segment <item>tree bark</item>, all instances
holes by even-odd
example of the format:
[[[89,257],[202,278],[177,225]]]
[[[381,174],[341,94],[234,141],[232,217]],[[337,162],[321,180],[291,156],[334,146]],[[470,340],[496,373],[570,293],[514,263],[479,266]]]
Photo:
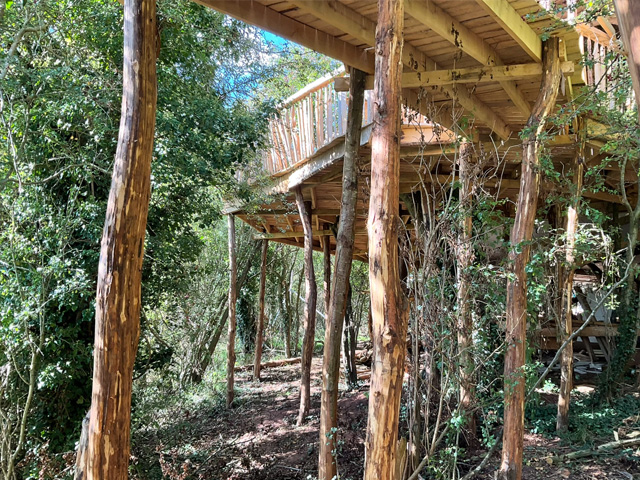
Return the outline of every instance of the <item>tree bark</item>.
[[[328,236],[323,239],[323,258],[324,262],[323,266],[324,274],[324,291],[325,323],[328,322],[328,318],[330,306],[331,286],[331,258],[330,241]],[[325,223],[324,230],[329,229]]]
[[[230,214],[228,217],[228,241],[229,263],[229,295],[228,299],[229,303],[228,307],[229,313],[227,358],[227,383],[226,404],[227,408],[231,408],[234,398],[234,370],[236,358],[235,351],[236,321],[237,281],[236,248],[235,221],[234,215]]]
[[[352,299],[353,294],[350,283],[348,286],[348,294],[344,319],[343,336],[343,348],[345,367],[345,376],[349,390],[355,388],[358,380],[357,375],[356,357],[355,357],[357,338],[355,327],[353,305]]]
[[[505,480],[521,480],[522,474],[524,419],[525,382],[523,367],[525,362],[527,297],[526,272],[535,220],[539,186],[539,136],[543,132],[547,118],[554,108],[561,77],[559,58],[559,38],[552,37],[544,43],[543,54],[543,74],[541,88],[527,125],[528,134],[523,143],[523,156],[521,169],[520,188],[515,219],[511,234],[511,250],[509,256],[512,266],[512,275],[507,283],[506,320],[506,347],[504,373],[504,436],[501,465],[498,478]]]
[[[157,90],[156,70],[157,44],[156,6],[154,0],[124,0],[124,47],[122,108],[117,149],[101,244],[97,284],[94,363],[92,397],[86,445],[87,451],[77,453],[85,461],[76,472],[76,479],[104,479],[123,480],[127,478],[130,452],[130,418],[133,368],[138,344],[141,301],[141,276],[150,192],[150,177],[155,125]]]
[[[473,411],[475,402],[473,343],[473,331],[472,310],[469,305],[470,301],[469,293],[471,282],[469,270],[473,261],[472,230],[472,188],[471,167],[470,163],[473,152],[473,146],[469,143],[461,144],[459,159],[459,166],[461,186],[460,191],[460,204],[462,220],[461,230],[458,242],[457,260],[458,264],[457,269],[458,290],[457,294],[458,308],[458,343],[460,386],[460,396],[461,410],[465,419],[465,429],[468,443],[476,438],[476,424],[475,415]]]
[[[268,240],[262,240],[261,264],[259,294],[259,317],[256,335],[255,353],[254,360],[254,372],[253,376],[254,380],[260,380],[260,375],[262,355],[263,334],[265,319],[265,304],[266,282],[266,268],[268,248]]]
[[[624,46],[628,53],[627,57],[629,69],[631,74],[633,87],[638,108],[639,122],[640,120],[640,3],[636,0],[614,0],[614,4],[618,20],[620,31]]]
[[[334,277],[325,331],[320,422],[319,480],[332,480],[337,474],[336,460],[332,454],[336,447],[337,437],[337,403],[340,362],[341,339],[347,302],[355,236],[356,206],[357,200],[359,152],[365,89],[365,73],[352,68],[349,98],[349,103],[343,169],[340,219],[336,241]]]
[[[297,422],[298,427],[302,424],[310,409],[310,389],[311,367],[315,338],[316,307],[317,297],[317,288],[315,278],[313,259],[313,244],[310,208],[304,200],[301,187],[296,187],[295,192],[297,205],[304,231],[304,263],[305,285],[304,326],[305,331],[303,341],[302,364],[300,396],[300,407]]]
[[[573,183],[575,191],[567,211],[565,230],[565,250],[564,261],[561,267],[562,272],[557,276],[562,279],[560,297],[561,344],[567,341],[573,333],[572,306],[573,281],[575,269],[575,241],[578,223],[579,205],[581,196],[585,158],[584,141],[584,133],[581,119],[577,121],[579,143],[573,166]],[[573,385],[573,342],[569,342],[562,353],[561,364],[560,390],[558,397],[557,421],[556,426],[557,431],[567,431],[569,423],[569,414],[570,398]]]
[[[374,132],[372,142],[371,185],[368,221],[369,276],[372,307],[373,352],[365,452],[365,480],[395,480],[399,414],[406,349],[406,339],[408,315],[408,301],[401,288],[398,247],[399,215],[399,165],[402,52],[404,17],[404,0],[378,0],[378,22],[376,30],[374,96]]]

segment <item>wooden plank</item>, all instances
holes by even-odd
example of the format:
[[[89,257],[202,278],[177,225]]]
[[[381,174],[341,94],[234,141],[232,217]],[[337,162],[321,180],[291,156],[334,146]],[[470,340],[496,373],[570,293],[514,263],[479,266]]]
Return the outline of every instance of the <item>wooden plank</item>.
[[[374,73],[374,60],[368,52],[319,30],[292,19],[269,8],[254,0],[193,0],[198,3],[216,10],[253,25],[333,58],[337,59],[368,73]]]
[[[541,40],[534,30],[524,21],[520,15],[507,0],[476,0],[477,3],[498,22],[501,26],[530,56],[534,60],[540,63],[542,60],[542,44]]]
[[[486,83],[507,80],[518,80],[542,77],[542,65],[534,63],[526,64],[506,65],[431,71],[425,72],[407,72],[402,75],[402,82],[403,88],[412,88],[447,85],[459,83]],[[347,91],[349,87],[349,77],[337,77],[334,82],[335,91]],[[561,69],[564,74],[573,74],[575,67],[574,62],[566,61],[561,64]],[[373,89],[374,75],[368,75],[365,82],[365,88],[369,90]]]

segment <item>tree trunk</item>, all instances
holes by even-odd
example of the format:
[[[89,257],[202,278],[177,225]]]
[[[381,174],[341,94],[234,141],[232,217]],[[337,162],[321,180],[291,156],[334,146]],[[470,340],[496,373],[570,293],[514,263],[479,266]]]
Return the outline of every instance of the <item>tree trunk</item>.
[[[640,3],[636,0],[614,0],[614,4],[618,20],[622,41],[628,53],[627,58],[632,80],[635,97],[638,107],[639,121],[640,119]]]
[[[259,317],[256,336],[254,363],[254,372],[253,376],[254,380],[260,380],[260,373],[262,354],[263,335],[265,319],[265,301],[266,279],[266,268],[268,248],[268,240],[264,239],[262,244],[260,280],[259,293]]]
[[[329,237],[325,237],[323,241],[323,257],[324,263],[323,267],[324,273],[324,290],[325,324],[328,320],[330,306],[331,284],[331,257],[330,242]],[[325,231],[328,227],[325,223],[324,227]]]
[[[457,260],[457,270],[458,290],[457,294],[458,308],[458,343],[461,411],[465,419],[465,428],[467,436],[467,442],[475,440],[476,434],[476,424],[475,415],[473,411],[475,402],[473,343],[473,329],[472,312],[469,293],[471,282],[469,270],[473,261],[472,230],[472,188],[471,167],[470,163],[473,152],[473,146],[469,143],[461,144],[459,159],[459,166],[461,186],[460,191],[460,204],[462,220],[461,232],[458,243]]]
[[[575,241],[578,223],[578,211],[582,188],[583,170],[585,161],[584,138],[584,133],[581,119],[577,122],[579,143],[573,167],[574,172],[573,183],[575,190],[571,203],[568,207],[565,230],[565,257],[561,268],[562,272],[557,276],[562,278],[560,297],[561,304],[559,309],[561,325],[560,324],[561,334],[560,343],[562,344],[568,340],[573,333],[572,316],[572,304],[573,280],[575,269]],[[561,362],[561,368],[560,389],[558,399],[557,420],[556,427],[557,431],[567,431],[569,423],[569,412],[570,398],[573,385],[573,342],[569,342],[562,353]]]
[[[511,234],[511,250],[509,256],[512,267],[512,275],[507,284],[506,319],[506,347],[504,373],[504,432],[502,460],[498,478],[505,480],[521,480],[522,473],[524,418],[525,380],[523,368],[525,361],[527,297],[526,272],[535,220],[539,185],[539,136],[544,130],[546,121],[555,106],[561,76],[559,58],[559,38],[552,37],[544,43],[543,56],[543,74],[541,88],[527,125],[529,133],[523,143],[523,156],[521,169],[520,188],[515,219]]]
[[[340,360],[341,339],[348,294],[355,236],[356,207],[357,199],[357,179],[364,96],[364,83],[366,75],[358,70],[352,68],[349,98],[349,104],[343,168],[342,189],[340,218],[336,240],[334,279],[326,324],[324,344],[320,428],[319,480],[332,480],[337,474],[337,467],[332,452],[336,449],[337,433],[337,402]]]
[[[86,446],[87,452],[77,452],[85,461],[76,472],[76,479],[104,479],[123,480],[127,478],[130,452],[130,419],[133,367],[138,344],[141,301],[141,276],[146,226],[150,193],[150,177],[153,148],[157,93],[156,68],[157,48],[156,37],[157,33],[155,0],[124,0],[124,38],[123,93],[118,143],[101,245],[97,284],[95,339],[92,397]]]
[[[189,375],[189,380],[193,383],[197,384],[201,382],[205,372],[211,362],[214,353],[227,321],[229,315],[228,300],[228,294],[227,299],[221,298],[221,303],[225,304],[219,309],[214,316],[220,316],[213,333],[210,338],[206,343],[206,350],[201,356],[199,363],[191,368]],[[244,264],[243,269],[236,283],[236,291],[240,291],[247,279],[254,258],[260,246],[260,242],[255,242],[255,248],[252,249]]]
[[[368,221],[369,276],[372,307],[373,352],[365,452],[365,480],[396,480],[396,455],[398,435],[399,412],[406,351],[406,339],[408,315],[408,301],[401,288],[398,247],[398,232],[401,221],[399,217],[399,145],[400,134],[402,50],[404,17],[403,0],[378,0],[378,22],[376,31],[374,96],[374,132],[372,141],[371,186]]]
[[[302,424],[310,409],[310,390],[311,368],[315,337],[316,306],[317,298],[317,288],[315,278],[313,259],[313,243],[311,218],[309,205],[304,200],[301,187],[296,187],[295,192],[297,205],[304,231],[304,263],[305,285],[304,326],[305,331],[303,341],[302,364],[300,396],[300,407],[297,422],[298,427]]]
[[[237,282],[236,249],[235,220],[234,214],[228,215],[228,241],[229,263],[229,303],[228,308],[229,312],[227,362],[227,384],[226,407],[230,408],[234,399],[234,370],[236,357],[235,352],[236,320]]]
[[[355,354],[357,339],[354,321],[354,316],[352,298],[352,294],[353,294],[350,283],[348,286],[348,294],[344,319],[343,338],[343,347],[345,367],[345,375],[348,387],[353,390],[357,385],[357,370]]]

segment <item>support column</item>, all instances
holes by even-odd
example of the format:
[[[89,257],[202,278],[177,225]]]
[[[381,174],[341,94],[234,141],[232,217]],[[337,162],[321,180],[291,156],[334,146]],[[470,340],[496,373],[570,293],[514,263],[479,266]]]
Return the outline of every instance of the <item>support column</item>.
[[[78,453],[76,478],[127,480],[130,451],[130,422],[133,368],[139,339],[139,323],[141,300],[141,279],[145,234],[150,194],[150,177],[155,125],[157,90],[156,68],[157,44],[156,6],[154,0],[124,0],[124,50],[122,107],[118,141],[102,239],[98,269],[95,326],[95,342],[91,409]]]
[[[399,216],[399,186],[402,52],[404,19],[404,0],[379,0],[375,52],[374,108],[371,172],[371,188],[368,221],[368,241],[370,292],[372,307],[373,352],[368,414],[368,423],[365,448],[365,480],[395,480],[399,477],[396,465],[399,413],[405,357],[408,314],[408,301],[401,288],[398,247],[398,233],[401,220]]]
[[[575,240],[577,229],[579,212],[578,210],[582,191],[583,171],[585,160],[585,139],[582,118],[577,121],[579,143],[574,160],[573,171],[573,185],[575,189],[567,213],[565,232],[565,258],[561,268],[563,272],[561,276],[563,281],[559,286],[561,290],[561,307],[559,311],[561,322],[561,345],[573,334],[572,315],[572,303],[573,281],[575,269]],[[557,431],[567,431],[569,423],[569,414],[570,398],[573,385],[573,344],[571,341],[562,352],[561,363],[561,372],[560,391],[558,397],[557,422],[556,427]]]
[[[461,186],[460,191],[460,205],[462,221],[460,236],[458,240],[457,263],[457,276],[458,290],[457,294],[458,312],[458,344],[460,387],[460,398],[461,410],[465,419],[465,430],[468,437],[466,442],[473,441],[476,436],[476,426],[475,415],[473,411],[475,400],[474,364],[473,351],[473,324],[469,293],[471,282],[469,271],[473,261],[472,230],[472,198],[471,157],[473,153],[473,145],[469,143],[463,143],[460,148],[459,161],[459,169]]]
[[[317,290],[313,261],[313,244],[310,208],[304,200],[301,187],[297,187],[295,191],[296,201],[304,232],[304,268],[305,282],[304,333],[301,372],[300,407],[297,422],[298,427],[302,424],[310,409],[310,387],[311,367],[315,337]]]
[[[529,260],[530,246],[535,222],[539,185],[539,136],[544,131],[547,118],[554,109],[561,77],[559,57],[559,38],[552,37],[544,43],[543,54],[543,76],[539,94],[526,127],[529,133],[523,143],[523,153],[520,182],[520,187],[514,224],[511,233],[511,250],[509,256],[512,267],[512,276],[507,283],[506,318],[506,345],[504,375],[504,427],[502,461],[498,477],[502,480],[521,480],[522,474],[524,420],[525,382],[523,367],[525,362],[527,297],[526,266]]]
[[[259,317],[256,335],[253,379],[259,381],[260,379],[262,353],[263,335],[265,319],[265,301],[266,279],[266,268],[268,248],[268,240],[264,239],[262,241],[261,264],[259,294]]]
[[[352,68],[351,76],[343,171],[340,219],[336,239],[336,247],[334,277],[326,323],[323,364],[320,424],[319,480],[330,480],[337,476],[337,464],[331,452],[336,450],[337,434],[337,403],[340,362],[341,339],[347,303],[355,237],[355,230],[357,195],[357,180],[366,73]]]
[[[330,237],[326,236],[321,238],[323,245],[323,254],[324,286],[324,296],[325,318],[325,323],[327,325],[330,306],[331,286],[331,262]],[[323,227],[324,231],[328,229],[326,223]]]
[[[236,357],[235,352],[236,320],[237,283],[236,246],[235,223],[235,217],[231,213],[228,217],[228,244],[229,266],[229,292],[228,303],[229,313],[227,358],[227,384],[226,407],[230,408],[234,399],[234,370]]]

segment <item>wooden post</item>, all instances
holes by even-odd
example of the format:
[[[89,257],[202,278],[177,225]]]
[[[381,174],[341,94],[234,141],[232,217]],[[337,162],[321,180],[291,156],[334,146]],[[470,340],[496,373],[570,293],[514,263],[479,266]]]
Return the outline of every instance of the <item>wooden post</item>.
[[[356,206],[357,200],[357,182],[360,140],[363,110],[365,73],[358,70],[351,69],[351,79],[343,171],[340,220],[336,239],[335,274],[326,324],[324,346],[320,426],[319,480],[330,480],[337,476],[337,467],[332,452],[336,450],[337,434],[337,403],[341,341],[344,317],[346,312],[355,236]]]
[[[259,293],[259,316],[256,337],[254,363],[254,380],[260,380],[260,370],[262,355],[263,334],[265,319],[265,301],[266,279],[266,268],[268,248],[268,240],[264,239],[262,244],[260,280]]]
[[[356,388],[358,379],[357,376],[356,354],[357,338],[354,322],[353,303],[352,304],[353,293],[350,282],[347,289],[348,293],[344,318],[343,333],[343,355],[345,367],[345,375],[347,384],[349,389]]]
[[[297,205],[304,231],[304,264],[305,286],[304,327],[305,331],[303,342],[301,373],[300,406],[297,422],[298,427],[302,424],[310,409],[310,389],[311,367],[315,337],[317,290],[313,261],[313,243],[311,218],[309,205],[304,201],[301,187],[296,187],[295,192]]]
[[[559,57],[559,38],[552,37],[544,43],[543,54],[543,74],[541,88],[527,125],[529,133],[523,143],[523,155],[521,169],[520,187],[514,224],[511,233],[511,250],[509,256],[512,266],[513,279],[508,280],[507,287],[506,316],[506,347],[504,373],[504,428],[502,460],[498,478],[502,480],[520,480],[522,476],[525,382],[523,368],[525,360],[527,297],[526,274],[526,266],[529,260],[530,246],[535,220],[539,186],[539,136],[544,130],[546,121],[555,105],[561,77]]]
[[[559,310],[561,323],[561,336],[560,343],[562,344],[573,334],[572,315],[572,304],[573,282],[575,270],[575,240],[577,229],[579,212],[578,210],[581,196],[585,158],[585,139],[582,118],[577,121],[579,143],[574,159],[573,172],[573,183],[575,191],[567,211],[565,231],[565,257],[562,267],[562,283],[558,285],[561,289],[561,306]],[[571,341],[562,352],[561,363],[561,378],[558,399],[557,421],[556,426],[557,431],[567,431],[569,423],[569,412],[570,398],[573,385],[573,345]]]
[[[458,310],[458,348],[460,371],[460,396],[461,410],[466,421],[465,430],[468,436],[467,441],[472,441],[476,435],[476,428],[475,415],[473,411],[475,401],[473,343],[473,331],[472,310],[469,304],[470,300],[469,293],[471,282],[469,271],[473,261],[472,230],[472,190],[471,167],[470,163],[473,152],[473,145],[469,143],[463,143],[460,148],[459,161],[460,183],[460,204],[462,219],[461,231],[458,242],[457,261],[457,276],[458,290],[457,294]]]
[[[141,300],[141,279],[145,234],[150,194],[150,177],[155,125],[157,90],[156,70],[157,44],[156,6],[154,0],[124,0],[124,49],[122,106],[118,142],[101,244],[97,283],[92,401],[85,439],[86,451],[77,452],[82,462],[76,470],[76,478],[127,480],[130,452],[130,419],[133,369],[139,338],[139,323]]]
[[[365,455],[365,480],[395,480],[399,414],[406,349],[406,339],[408,315],[408,301],[401,289],[398,252],[398,232],[401,221],[399,217],[399,164],[402,52],[404,17],[404,0],[378,0],[378,20],[376,32],[374,96],[374,130],[372,142],[371,185],[368,221],[368,241],[370,292],[372,307],[373,351]]]
[[[635,97],[638,107],[639,121],[640,119],[640,3],[636,0],[614,0],[614,4],[618,20],[620,31],[624,46],[627,51],[627,59],[631,75]]]
[[[328,318],[330,306],[331,286],[331,246],[329,237],[324,237],[322,241],[323,243],[323,257],[324,263],[323,267],[324,273],[324,296],[325,318],[325,323],[328,323]],[[325,231],[329,227],[325,224],[323,228]]]
[[[229,265],[229,295],[228,299],[229,305],[228,341],[227,352],[228,357],[227,362],[227,390],[226,403],[227,409],[231,407],[234,397],[234,370],[236,357],[235,352],[236,318],[237,284],[236,247],[235,223],[234,215],[230,214],[228,217],[228,243]]]

